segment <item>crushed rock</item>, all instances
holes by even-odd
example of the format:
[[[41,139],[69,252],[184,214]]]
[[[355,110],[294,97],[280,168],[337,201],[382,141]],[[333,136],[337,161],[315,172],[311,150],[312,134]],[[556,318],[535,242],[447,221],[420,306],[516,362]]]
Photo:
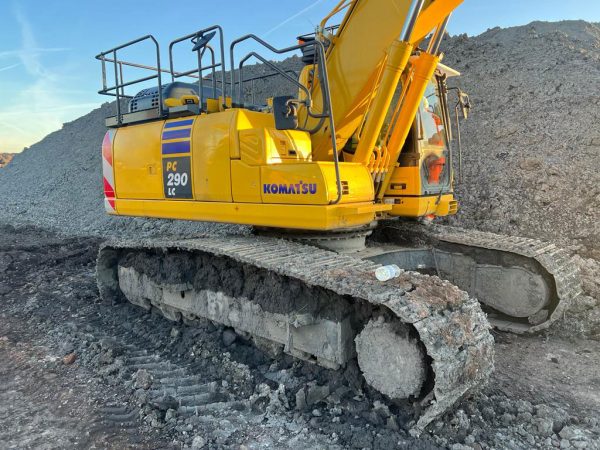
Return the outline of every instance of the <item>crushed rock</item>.
[[[600,133],[596,125],[600,117],[600,93],[590,89],[589,80],[600,77],[600,25],[581,21],[566,21],[554,23],[534,22],[525,26],[504,29],[494,28],[477,37],[457,36],[444,42],[445,63],[462,72],[462,76],[452,82],[461,86],[470,96],[473,107],[471,117],[462,123],[463,151],[463,166],[462,181],[458,183],[457,192],[461,207],[457,216],[449,221],[459,226],[513,235],[519,235],[553,241],[586,257],[600,259],[600,241],[596,238],[600,232],[600,190],[596,168],[600,162]]]

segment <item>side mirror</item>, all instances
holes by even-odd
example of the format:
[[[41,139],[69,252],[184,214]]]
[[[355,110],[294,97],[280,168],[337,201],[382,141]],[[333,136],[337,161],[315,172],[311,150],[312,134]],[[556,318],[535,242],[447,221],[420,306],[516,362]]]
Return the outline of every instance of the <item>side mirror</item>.
[[[294,130],[298,128],[298,117],[296,103],[296,99],[292,96],[278,96],[273,98],[273,113],[275,121],[276,130]]]
[[[191,40],[194,45],[192,51],[194,52],[198,51],[203,50],[210,41],[216,34],[216,30],[205,35],[202,32],[197,35]]]

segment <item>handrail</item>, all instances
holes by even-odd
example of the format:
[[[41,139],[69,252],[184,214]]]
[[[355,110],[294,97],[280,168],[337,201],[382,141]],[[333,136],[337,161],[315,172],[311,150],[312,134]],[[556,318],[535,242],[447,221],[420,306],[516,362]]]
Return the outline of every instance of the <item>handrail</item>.
[[[232,98],[234,93],[236,81],[235,69],[234,52],[235,46],[244,41],[249,40],[254,40],[265,47],[272,52],[278,54],[282,54],[287,53],[307,47],[316,45],[313,42],[300,44],[282,49],[275,48],[259,37],[253,34],[248,34],[233,41],[230,45],[230,62],[232,86]],[[238,88],[238,103],[242,103],[241,94],[242,90],[240,85]],[[273,67],[277,72],[283,75],[282,70],[276,67]],[[300,85],[299,81],[293,80],[294,84]],[[244,58],[245,61],[248,58]]]
[[[131,62],[122,60],[117,60],[116,63],[121,65],[150,70],[156,71],[159,70],[155,67]],[[164,73],[171,74],[171,71],[166,69],[161,69],[161,72]],[[105,61],[110,63],[114,63],[115,61],[111,59],[105,58]],[[197,76],[193,75],[187,75],[187,76],[195,78],[197,78]],[[181,74],[180,72],[174,72],[177,76]]]
[[[243,81],[244,83],[249,82],[251,83],[252,99],[252,103],[256,105],[255,88],[255,81],[264,80],[272,77],[282,75],[278,72],[273,72],[261,75],[257,75],[249,78],[244,78]],[[291,75],[298,79],[299,73],[291,69],[288,69],[284,72]],[[218,82],[211,78],[206,77],[205,80],[209,81]],[[225,83],[227,86],[232,84],[230,80],[226,80]]]
[[[215,69],[220,67],[223,99],[223,107],[226,107],[225,76],[225,64],[224,41],[224,35],[222,27],[218,25],[209,27],[176,39],[170,42],[169,47],[169,57],[172,80],[178,77],[184,76],[188,76],[194,72],[198,72],[199,98],[199,102],[202,106],[203,86],[203,80],[202,71],[212,69],[213,93],[214,97],[217,98],[216,77]],[[203,50],[198,52],[198,66],[197,70],[192,70],[178,74],[174,73],[173,54],[173,47],[179,43],[197,37],[215,30],[219,33],[219,42],[221,62],[216,64],[215,57],[215,53],[212,47],[207,45]],[[202,67],[202,59],[207,48],[211,54],[211,65],[206,67]]]
[[[121,60],[116,61],[119,66],[121,79],[123,79],[122,66],[126,66],[148,70],[157,71],[158,69],[152,66]],[[172,71],[167,69],[161,69],[161,72],[172,75],[172,79],[184,76],[192,78],[200,78],[197,74],[193,73]],[[252,84],[256,81],[262,80],[276,76],[280,76],[280,72],[272,72],[270,73],[261,75],[257,75],[249,78],[244,78],[243,82],[251,82]],[[205,81],[212,82],[214,90],[217,84],[222,82],[210,75],[208,75],[202,79]],[[296,77],[296,79],[299,75],[298,72],[288,68],[285,72]],[[123,89],[121,92],[120,97],[132,99],[134,97],[130,95],[125,95]],[[116,94],[109,92],[101,92],[103,95],[116,96]],[[104,58],[104,61],[110,63],[115,63],[114,59]],[[225,85],[231,85],[231,81],[225,80]],[[214,53],[214,49],[207,46],[208,49]],[[206,66],[202,69],[209,69],[213,66]],[[115,90],[114,86],[106,89]],[[217,72],[213,70],[213,76]],[[253,93],[253,100],[254,98],[254,91]],[[191,72],[195,72],[193,69]]]
[[[122,117],[120,101],[123,93],[124,95],[124,87],[156,78],[158,79],[158,101],[159,115],[161,118],[164,114],[163,108],[161,68],[159,43],[152,35],[146,35],[98,54],[95,58],[102,62],[102,78],[103,88],[98,93],[112,96],[111,91],[115,91],[117,114],[117,123],[122,125]],[[157,65],[156,70],[157,74],[149,77],[146,77],[126,83],[123,82],[123,78],[122,67],[118,68],[118,62],[117,51],[131,46],[144,41],[151,40],[156,48],[156,57]],[[114,68],[115,86],[108,88],[106,77],[106,56],[111,54]],[[121,89],[121,95],[119,92]]]
[[[319,73],[320,74],[323,97],[323,102],[326,107],[330,122],[330,133],[332,141],[332,147],[334,159],[334,166],[336,175],[337,193],[337,197],[335,201],[330,202],[330,204],[336,204],[340,202],[343,194],[339,165],[339,156],[337,146],[337,139],[330,92],[328,72],[325,56],[325,46],[320,40],[316,39],[314,42],[319,45],[315,48],[321,50],[317,52],[320,60]],[[307,111],[310,115],[310,110]]]

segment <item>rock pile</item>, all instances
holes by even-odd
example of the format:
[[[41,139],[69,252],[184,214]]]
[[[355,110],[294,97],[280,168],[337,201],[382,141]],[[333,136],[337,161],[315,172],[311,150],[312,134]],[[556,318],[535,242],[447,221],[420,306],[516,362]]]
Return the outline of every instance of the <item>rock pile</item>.
[[[600,131],[597,126],[600,116],[600,94],[591,81],[600,78],[600,29],[599,25],[578,21],[555,23],[534,22],[526,26],[505,29],[495,28],[477,37],[456,36],[445,42],[447,56],[444,62],[464,73],[457,82],[469,93],[474,106],[472,116],[463,125],[463,181],[457,186],[462,209],[452,221],[461,226],[508,234],[540,238],[557,242],[589,257],[600,259],[600,188],[597,167],[600,162]]]
[[[14,154],[12,153],[0,153],[0,168],[4,167],[11,161],[14,156]]]

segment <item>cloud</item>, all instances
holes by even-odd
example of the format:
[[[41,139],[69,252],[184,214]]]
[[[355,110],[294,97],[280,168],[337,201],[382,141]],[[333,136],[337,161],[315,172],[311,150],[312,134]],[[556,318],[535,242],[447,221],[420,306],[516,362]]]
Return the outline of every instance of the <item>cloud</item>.
[[[19,25],[21,40],[21,46],[19,49],[4,51],[0,51],[0,59],[17,59],[21,62],[1,69],[0,71],[7,70],[23,65],[29,75],[35,77],[50,76],[53,74],[47,70],[42,63],[40,56],[46,53],[64,52],[69,50],[68,48],[58,47],[46,48],[38,46],[31,24],[22,11],[15,6],[14,11],[15,22]]]
[[[61,128],[62,124],[88,112],[99,104],[90,101],[92,94],[72,87],[77,86],[77,70],[58,58],[52,62],[61,63],[55,66],[44,64],[43,54],[66,51],[66,48],[43,48],[38,45],[33,27],[23,12],[15,8],[14,12],[15,22],[19,25],[21,44],[19,49],[0,52],[0,59],[14,60],[10,64],[0,68],[0,72],[15,69],[21,65],[21,73],[28,75],[12,79],[10,87],[11,96],[10,102],[0,103],[0,151],[18,151],[38,141],[51,132]],[[0,87],[8,90],[8,83],[3,83]]]
[[[292,21],[301,16],[325,0],[318,0],[306,7],[300,11],[294,14],[283,21],[263,34],[262,37],[266,37],[284,26],[288,23]]]
[[[2,67],[0,67],[0,72],[6,71],[21,66],[21,63],[17,63],[8,66]]]
[[[18,8],[15,12],[15,17],[20,27],[22,43],[22,48],[18,55],[19,58],[27,70],[32,75],[44,76],[46,72],[39,58],[39,52],[34,51],[38,47],[33,32],[32,28],[28,20],[24,16]]]
[[[20,58],[25,51],[31,54],[38,55],[45,53],[62,52],[71,50],[67,48],[49,48],[33,47],[35,48],[30,48],[26,50],[21,49],[5,51],[0,51],[0,59],[15,58]]]
[[[22,134],[26,134],[26,131],[22,128],[18,126],[8,122],[4,122],[2,125],[2,126]]]

